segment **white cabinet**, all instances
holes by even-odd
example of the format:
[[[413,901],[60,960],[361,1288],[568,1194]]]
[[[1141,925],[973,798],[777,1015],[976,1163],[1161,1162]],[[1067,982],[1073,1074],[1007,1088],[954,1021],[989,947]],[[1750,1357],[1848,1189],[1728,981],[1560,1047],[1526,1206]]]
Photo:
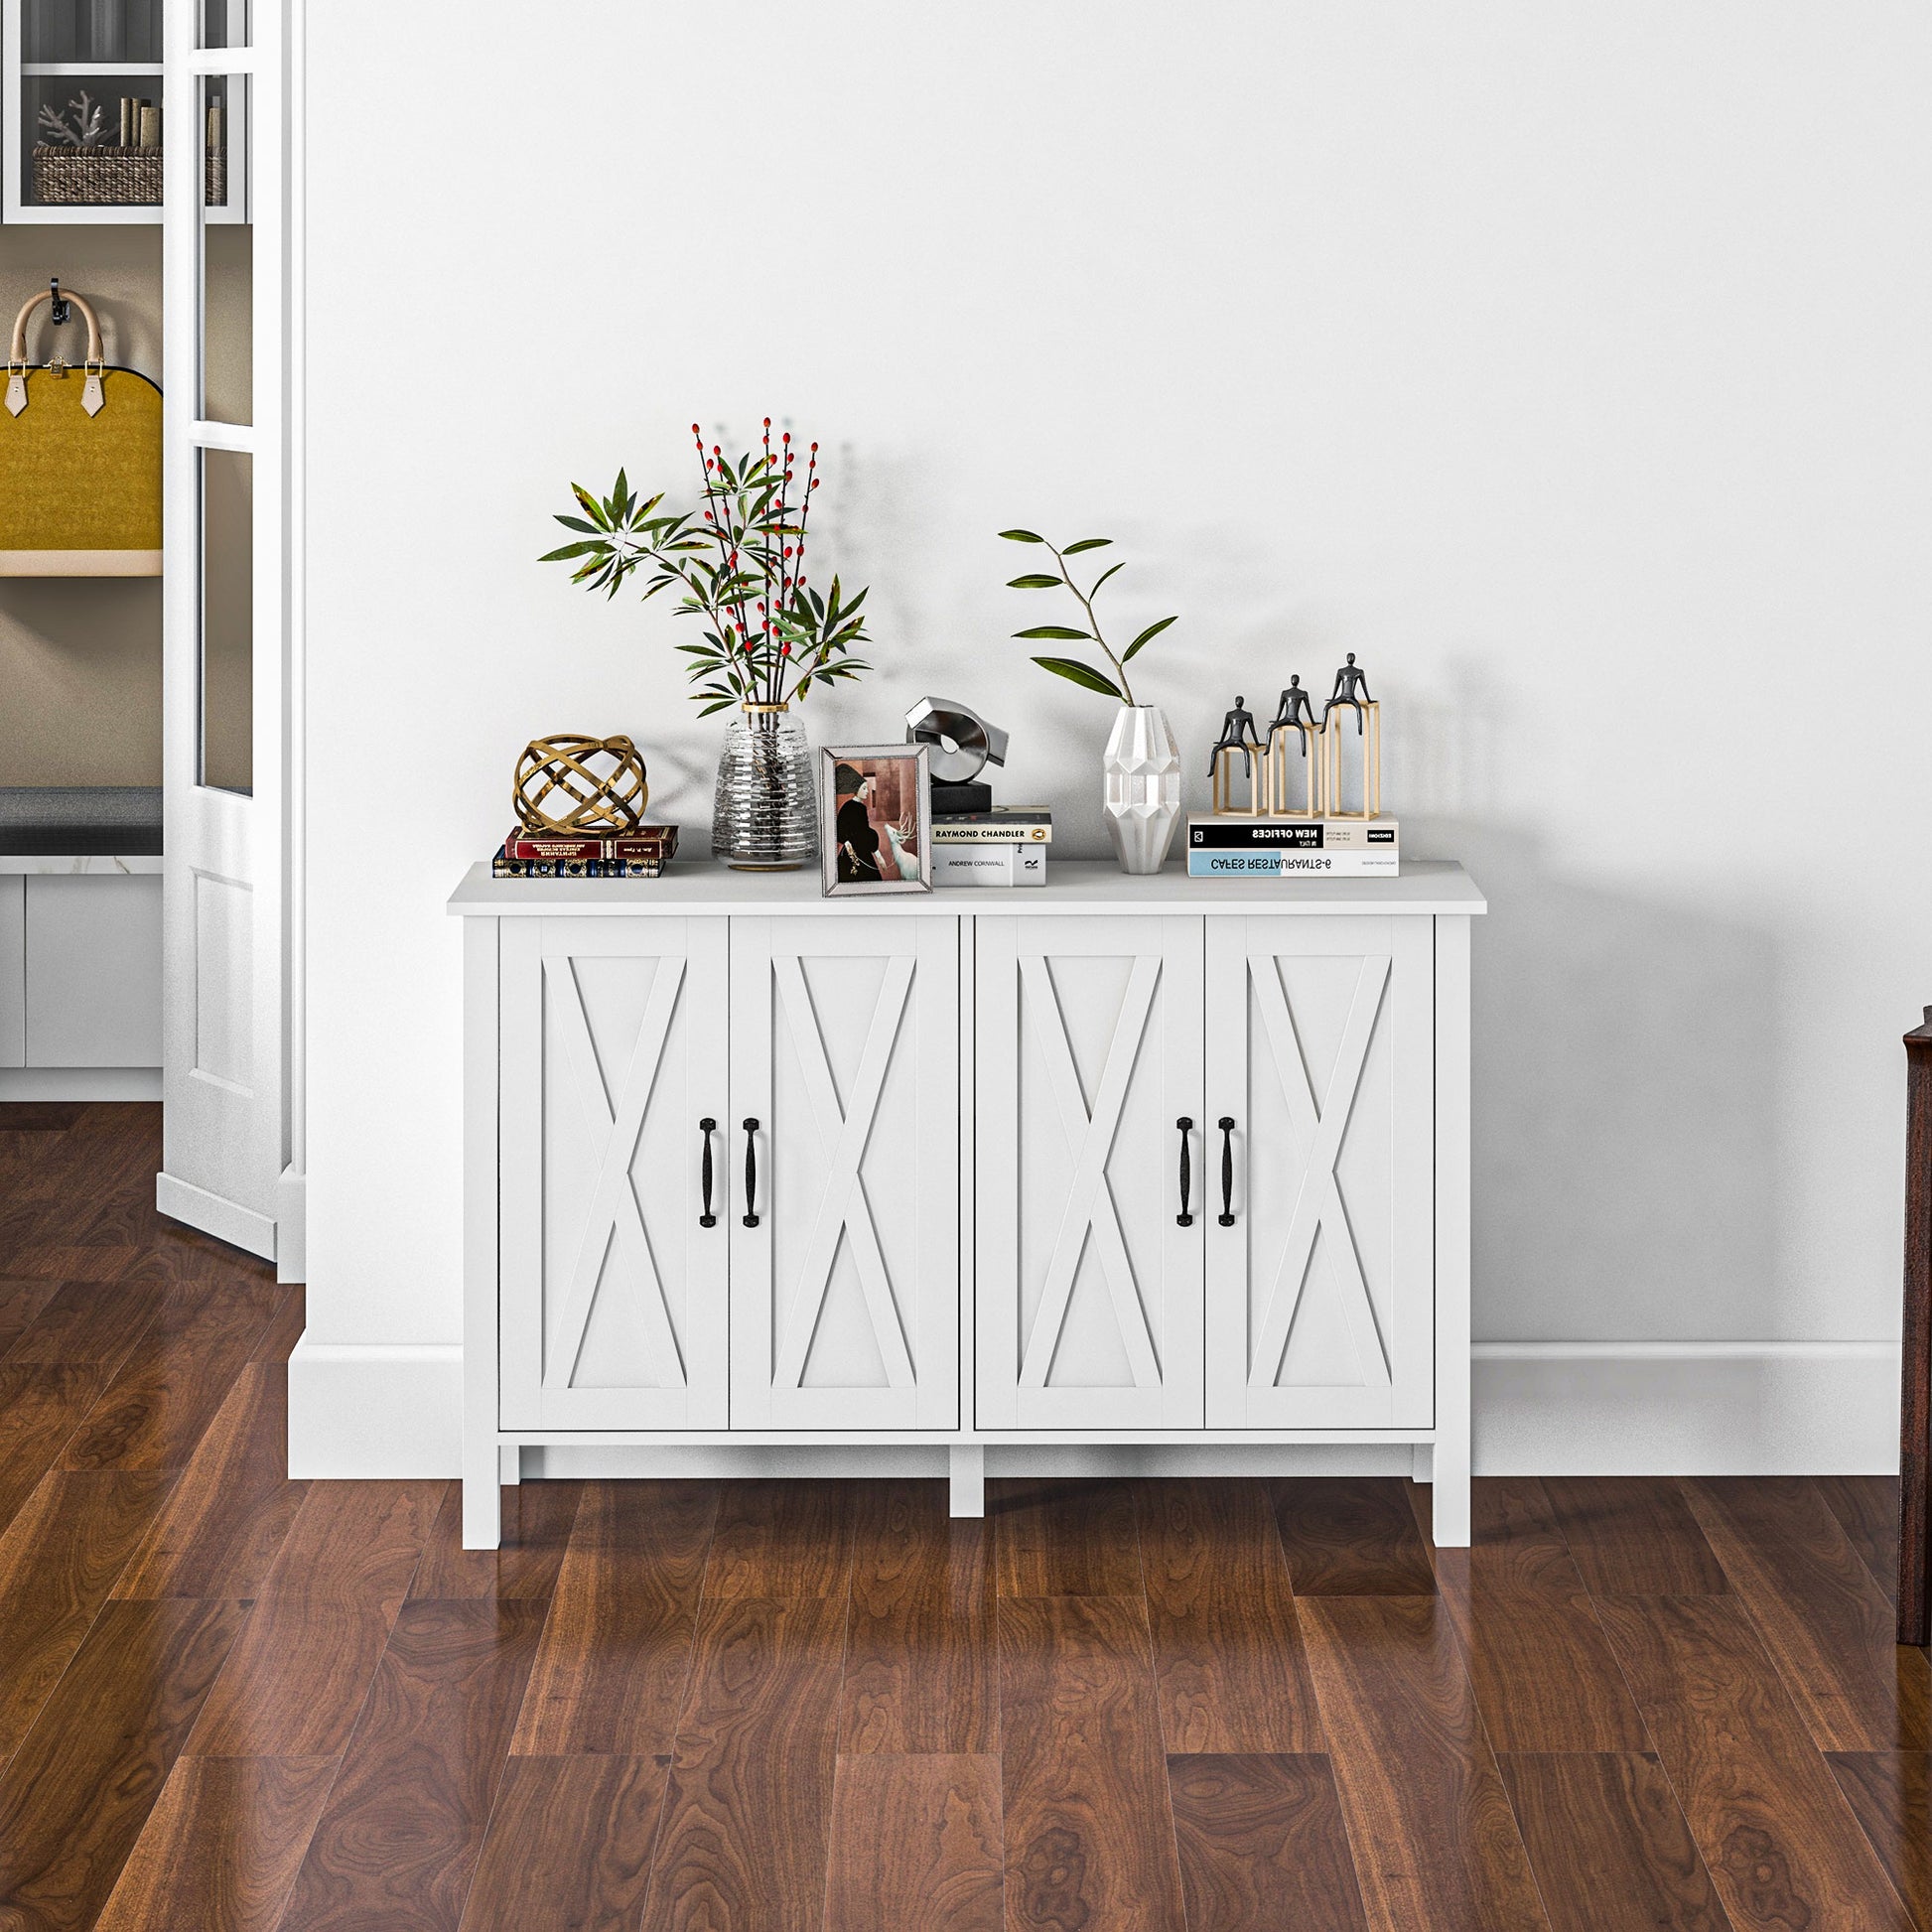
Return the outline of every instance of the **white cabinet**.
[[[676,867],[661,881],[493,881],[480,868],[451,901],[468,932],[465,1540],[496,1541],[499,1479],[523,1445],[625,1445],[710,1452],[745,1444],[947,1447],[958,1505],[973,1509],[988,1447],[1024,1470],[1030,1446],[1081,1442],[1177,1446],[1415,1445],[1415,1468],[1436,1482],[1436,1541],[1468,1539],[1468,933],[1482,898],[1457,867],[1412,863],[1398,880],[1256,882],[1125,879],[1109,866],[1057,860],[1047,885],[1006,897],[943,894],[828,903],[808,875],[743,878],[710,866]]]
[[[1434,1074],[1433,934],[1428,922],[1392,917],[1225,917],[1206,920],[1206,1123],[1213,1135],[1213,1212],[1200,1216],[1206,1251],[1207,1422],[1217,1428],[1427,1427],[1434,1421]],[[1230,1183],[1222,1212],[1222,1149]]]
[[[0,873],[0,1068],[19,1068],[25,1065],[26,1030],[25,935],[25,877]]]
[[[733,919],[731,950],[731,1124],[744,1197],[731,1229],[732,1421],[735,1427],[852,1430],[956,1428],[958,1422],[959,1128],[958,930],[949,920],[847,916]]]
[[[977,918],[977,1425],[984,1430],[1428,1428],[1434,1400],[1433,926],[1414,918],[1234,916]]]
[[[161,1001],[162,904],[158,858],[45,857],[0,854],[0,1097],[46,1100],[157,1098],[162,1035]]]
[[[620,920],[556,917],[504,923],[499,949],[499,1414],[502,1427],[544,1430],[950,1429],[958,1425],[958,933],[940,921],[638,916]]]
[[[575,1429],[724,1428],[728,1421],[728,1249],[725,1167],[728,919],[644,916],[620,921],[546,918],[506,923],[501,934],[500,1261],[500,1409],[504,1426]],[[709,1226],[703,1197],[707,1142],[713,1171]]]
[[[1180,1148],[1198,1173],[1203,1061],[1202,919],[1197,917],[976,917],[976,1419],[981,1429],[1199,1428],[1203,1415],[1201,1215],[1178,1224]]]
[[[146,1068],[161,1062],[161,992],[157,968],[162,946],[162,881],[157,877],[62,875],[28,875],[25,880],[26,1065],[50,1068]]]

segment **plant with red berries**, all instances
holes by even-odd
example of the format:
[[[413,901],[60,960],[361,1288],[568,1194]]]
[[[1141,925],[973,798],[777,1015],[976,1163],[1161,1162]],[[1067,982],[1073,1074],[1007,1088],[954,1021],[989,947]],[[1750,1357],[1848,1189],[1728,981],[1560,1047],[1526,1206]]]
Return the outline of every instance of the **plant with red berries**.
[[[1033,626],[1012,634],[1026,640],[1086,640],[1097,644],[1114,669],[1114,678],[1078,660],[1054,656],[1035,656],[1033,661],[1055,674],[1088,689],[1111,696],[1130,706],[1136,705],[1126,667],[1148,642],[1177,621],[1173,615],[1146,626],[1118,656],[1103,637],[1092,601],[1104,584],[1125,565],[1116,561],[1084,592],[1074,581],[1067,559],[1076,555],[1113,544],[1111,538],[1091,537],[1069,544],[1062,550],[1033,531],[1015,528],[998,533],[1006,540],[1043,546],[1051,552],[1058,567],[1056,573],[1034,572],[1009,580],[1009,587],[1025,590],[1067,589],[1079,603],[1089,628],[1050,624]]]
[[[804,698],[813,684],[853,678],[871,667],[850,654],[865,639],[864,590],[847,600],[836,574],[826,595],[807,583],[805,559],[812,496],[820,486],[817,442],[809,445],[803,483],[796,478],[794,439],[783,431],[775,448],[766,417],[759,450],[730,460],[716,442],[706,451],[698,424],[691,426],[703,473],[703,507],[685,511],[660,511],[664,491],[645,499],[633,495],[621,469],[610,496],[600,499],[577,483],[571,487],[584,516],[560,514],[555,519],[578,536],[539,561],[582,560],[571,581],[613,596],[632,572],[646,569],[645,600],[676,584],[684,589],[677,609],[706,621],[704,641],[677,646],[692,659],[690,674],[703,716],[731,705],[777,705]]]

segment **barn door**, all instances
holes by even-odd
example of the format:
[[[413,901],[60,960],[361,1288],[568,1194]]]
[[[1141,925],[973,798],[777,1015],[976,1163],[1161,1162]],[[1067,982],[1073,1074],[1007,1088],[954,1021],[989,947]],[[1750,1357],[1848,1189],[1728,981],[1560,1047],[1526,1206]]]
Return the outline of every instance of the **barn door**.
[[[958,925],[943,915],[743,918],[732,920],[732,1141],[736,1200],[732,1229],[732,1427],[848,1430],[958,1427]]]
[[[169,131],[164,197],[164,1161],[156,1195],[161,1211],[283,1264],[285,1276],[301,1279],[285,1177],[291,1156],[290,744],[286,253],[287,56],[282,5],[201,0],[166,8],[163,123]]]
[[[1415,917],[1223,916],[1207,920],[1207,1109],[1216,1127],[1225,1118],[1234,1175],[1228,1225],[1216,1211],[1207,1228],[1207,1421],[1210,1427],[1326,1428],[1429,1426],[1433,1423],[1433,922]]]
[[[1201,1425],[1201,1240],[1204,1138],[1201,1101],[1202,926],[1200,918],[979,917],[977,962],[977,1421],[982,1428],[1187,1428]],[[1181,1150],[1188,1166],[1188,1219],[1181,1223]]]
[[[499,1195],[501,1421],[507,1427],[576,1429],[721,1429],[727,1425],[728,1260],[726,919],[642,916],[619,918],[503,918],[501,927]],[[710,1155],[709,1226],[704,1185]]]

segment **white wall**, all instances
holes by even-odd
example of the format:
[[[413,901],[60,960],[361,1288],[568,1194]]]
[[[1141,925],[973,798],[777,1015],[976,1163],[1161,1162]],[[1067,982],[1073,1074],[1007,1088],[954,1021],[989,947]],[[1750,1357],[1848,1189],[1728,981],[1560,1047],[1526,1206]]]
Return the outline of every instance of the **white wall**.
[[[825,558],[873,589],[879,676],[806,714],[815,738],[892,736],[903,704],[928,689],[979,704],[1015,729],[1005,797],[1053,804],[1069,850],[1103,850],[1094,794],[1107,706],[1035,672],[1008,633],[1043,611],[1001,585],[1024,558],[992,534],[1008,522],[1121,538],[1118,621],[1183,615],[1144,659],[1146,696],[1172,711],[1194,784],[1232,694],[1264,710],[1292,669],[1318,688],[1354,648],[1387,704],[1388,788],[1412,853],[1462,857],[1492,899],[1478,942],[1477,1335],[1494,1339],[1884,1338],[1896,1330],[1901,1034],[1932,990],[1925,697],[1932,615],[1932,269],[1922,225],[1932,195],[1932,19],[1916,4],[1321,4],[632,5],[477,1],[454,36],[445,9],[336,0],[310,12],[311,1335],[323,1343],[450,1344],[458,1322],[458,938],[441,900],[502,832],[511,759],[538,732],[629,730],[649,752],[654,800],[701,847],[720,728],[683,700],[669,609],[589,601],[537,563],[570,478],[691,490],[690,421],[745,439],[766,410],[826,444]]]

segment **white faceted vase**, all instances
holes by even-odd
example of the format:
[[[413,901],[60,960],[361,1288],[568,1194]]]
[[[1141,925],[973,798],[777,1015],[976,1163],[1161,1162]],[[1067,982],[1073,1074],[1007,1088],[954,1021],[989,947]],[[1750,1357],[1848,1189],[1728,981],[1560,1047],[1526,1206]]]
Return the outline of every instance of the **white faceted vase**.
[[[1122,706],[1112,730],[1104,757],[1104,811],[1109,836],[1122,871],[1129,874],[1148,875],[1160,873],[1180,815],[1181,775],[1178,748],[1162,711],[1156,706]]]

